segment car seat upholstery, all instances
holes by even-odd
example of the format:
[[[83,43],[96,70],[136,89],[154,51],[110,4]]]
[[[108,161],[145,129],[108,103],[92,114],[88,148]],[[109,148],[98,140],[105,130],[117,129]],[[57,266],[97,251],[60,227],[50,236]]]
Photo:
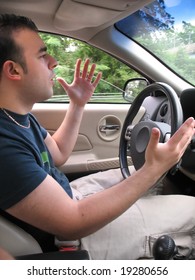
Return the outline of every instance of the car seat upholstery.
[[[58,251],[48,252],[44,253],[41,248],[39,244],[34,237],[18,226],[0,215],[0,246],[7,251],[14,257],[17,259],[22,260],[61,260],[89,260],[89,255],[87,251],[79,249],[75,251],[66,251],[62,252]]]
[[[6,250],[10,253],[15,257],[16,256],[32,254],[42,253],[42,250],[40,246],[36,240],[29,234],[19,227],[6,219],[4,217],[0,216],[0,246]]]

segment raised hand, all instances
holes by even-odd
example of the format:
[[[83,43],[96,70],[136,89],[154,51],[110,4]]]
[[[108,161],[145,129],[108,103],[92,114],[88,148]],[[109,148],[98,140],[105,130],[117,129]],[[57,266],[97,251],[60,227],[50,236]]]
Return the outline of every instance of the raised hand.
[[[89,67],[89,63],[90,63],[89,59],[86,59],[82,72],[81,71],[81,59],[78,59],[76,63],[74,77],[73,83],[69,84],[62,78],[60,77],[57,78],[58,81],[62,86],[68,95],[70,99],[70,101],[79,106],[84,106],[89,100],[93,94],[101,78],[102,74],[99,72],[96,77],[97,78],[94,78],[94,74],[96,66],[96,64],[92,64],[90,69]]]
[[[192,118],[188,118],[174,134],[166,143],[159,143],[160,133],[160,131],[156,128],[152,130],[152,132],[145,155],[146,159],[145,165],[148,165],[157,170],[162,170],[162,173],[168,170],[175,164],[178,162],[184,153],[192,138],[195,132],[195,120],[191,117]]]

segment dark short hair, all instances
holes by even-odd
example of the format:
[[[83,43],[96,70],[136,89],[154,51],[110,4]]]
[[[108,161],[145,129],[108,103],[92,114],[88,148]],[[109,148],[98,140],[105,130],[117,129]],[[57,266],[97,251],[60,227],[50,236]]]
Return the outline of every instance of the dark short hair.
[[[21,47],[17,45],[15,41],[13,36],[12,36],[14,32],[19,30],[22,29],[29,29],[33,31],[38,32],[38,29],[34,22],[30,19],[26,17],[12,14],[0,14],[0,75],[1,73],[4,62],[8,60],[12,60],[19,63],[23,68],[27,72],[25,60],[23,56],[23,51]]]

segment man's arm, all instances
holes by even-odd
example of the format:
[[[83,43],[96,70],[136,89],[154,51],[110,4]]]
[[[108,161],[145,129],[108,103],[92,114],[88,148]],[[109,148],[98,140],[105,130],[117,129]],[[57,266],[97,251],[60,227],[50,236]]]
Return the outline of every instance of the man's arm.
[[[95,79],[93,78],[96,66],[94,63],[89,70],[89,62],[88,58],[85,62],[84,67],[82,72],[80,71],[81,65],[81,61],[82,60],[78,59],[76,64],[74,77],[74,81],[70,85],[66,83],[66,81],[59,77],[58,80],[64,89],[67,93],[70,99],[70,103],[65,117],[61,125],[52,137],[48,134],[45,140],[45,142],[51,154],[56,165],[58,166],[62,164],[67,160],[73,149],[78,135],[79,129],[83,114],[85,104],[88,102],[95,90],[101,78],[101,73],[99,73]]]
[[[165,143],[159,143],[159,137],[160,133],[158,129],[153,129],[146,153],[146,161],[142,168],[135,172],[129,177],[118,184],[104,191],[97,193],[79,201],[72,200],[52,177],[48,175],[44,181],[32,192],[19,202],[7,210],[11,214],[41,229],[62,237],[66,239],[75,239],[83,237],[96,231],[119,216],[130,207],[138,199],[168,170],[179,161],[191,139],[194,134],[194,130],[195,122],[193,118],[189,118],[169,140]]]

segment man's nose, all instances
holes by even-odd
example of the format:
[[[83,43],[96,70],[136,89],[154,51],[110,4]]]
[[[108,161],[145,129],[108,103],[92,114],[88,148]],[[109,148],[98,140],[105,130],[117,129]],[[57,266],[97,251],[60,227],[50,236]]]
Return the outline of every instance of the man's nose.
[[[58,62],[54,57],[50,56],[49,67],[49,69],[54,69],[57,65],[58,67]]]

